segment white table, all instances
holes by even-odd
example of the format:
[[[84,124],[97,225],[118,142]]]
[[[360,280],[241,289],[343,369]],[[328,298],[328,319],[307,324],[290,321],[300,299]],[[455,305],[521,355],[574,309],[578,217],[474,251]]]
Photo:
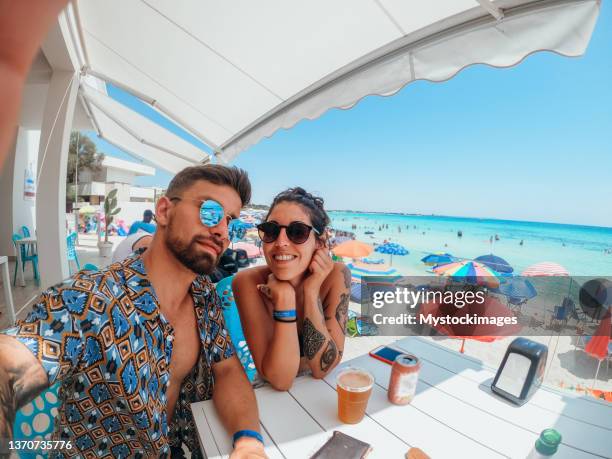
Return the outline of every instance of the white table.
[[[7,307],[9,315],[9,321],[11,326],[14,323],[16,318],[15,315],[14,307],[11,289],[11,284],[9,271],[8,264],[8,256],[0,256],[0,268],[2,272],[2,278],[4,294]]]
[[[25,246],[27,248],[30,244],[32,246],[34,251],[37,252],[37,246],[36,248],[37,241],[36,237],[25,237],[15,241],[16,247],[17,265],[17,269],[19,285],[23,287],[25,286],[24,272],[22,267],[23,265],[23,261],[21,257],[21,246]]]
[[[308,376],[297,379],[289,392],[279,392],[267,386],[255,390],[267,455],[271,458],[308,458],[327,441],[335,429],[372,444],[373,450],[368,458],[403,458],[409,447],[419,447],[433,458],[495,458],[499,457],[526,458],[544,428],[556,428],[564,439],[554,459],[612,457],[612,404],[567,394],[542,386],[529,402],[521,407],[515,406],[491,393],[490,386],[495,372],[476,360],[440,346],[429,339],[410,337],[396,342],[394,346],[420,356],[423,363],[415,399],[408,406],[394,406],[387,401],[387,389],[391,366],[365,355],[342,364],[324,380],[316,380]],[[375,375],[376,381],[364,420],[356,425],[343,425],[337,418],[337,397],[335,387],[335,373],[346,364],[369,369]],[[208,458],[227,458],[231,450],[231,440],[221,423],[211,400],[192,405],[201,445]]]

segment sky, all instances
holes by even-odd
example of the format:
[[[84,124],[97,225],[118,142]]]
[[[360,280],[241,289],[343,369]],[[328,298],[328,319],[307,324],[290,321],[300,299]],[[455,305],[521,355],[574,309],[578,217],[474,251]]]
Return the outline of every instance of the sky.
[[[415,213],[567,223],[612,227],[612,36],[612,2],[602,2],[601,13],[586,54],[579,58],[567,58],[548,52],[533,54],[517,67],[498,69],[480,65],[466,69],[445,83],[414,82],[392,97],[369,96],[349,110],[332,109],[316,120],[304,120],[289,130],[279,131],[243,152],[233,163],[249,172],[253,188],[253,203],[269,204],[276,193],[292,186],[300,186],[325,198],[326,208]],[[206,147],[141,102],[113,87],[109,87],[110,95],[208,151]],[[172,176],[159,170],[154,177],[139,178],[137,184],[147,186],[166,186]],[[132,159],[98,138],[98,148],[107,154]]]

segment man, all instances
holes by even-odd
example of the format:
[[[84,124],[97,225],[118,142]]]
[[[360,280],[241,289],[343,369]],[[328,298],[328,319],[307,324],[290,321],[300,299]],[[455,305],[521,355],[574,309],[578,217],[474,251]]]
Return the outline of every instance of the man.
[[[265,458],[260,436],[256,400],[225,329],[221,308],[214,287],[204,275],[213,271],[228,243],[228,223],[250,199],[250,183],[244,170],[216,165],[188,167],[176,175],[156,207],[158,228],[149,247],[145,252],[98,272],[85,271],[43,293],[26,319],[0,335],[0,438],[10,438],[15,412],[51,384],[62,381],[62,401],[52,440],[72,441],[72,451],[53,452],[52,457],[71,457],[78,451],[80,457],[166,457],[179,451],[182,442],[186,443],[194,458],[202,457],[189,403],[212,397],[219,414],[229,431],[234,432],[235,448],[231,458]]]
[[[143,220],[134,222],[130,227],[128,235],[132,235],[139,231],[144,231],[151,234],[155,232],[156,228],[155,224],[151,222],[155,216],[151,210],[148,209],[143,212]]]

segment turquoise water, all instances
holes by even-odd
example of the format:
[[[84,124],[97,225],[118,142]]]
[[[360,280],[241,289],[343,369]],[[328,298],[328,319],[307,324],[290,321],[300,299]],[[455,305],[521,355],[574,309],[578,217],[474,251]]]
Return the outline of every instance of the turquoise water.
[[[425,273],[425,267],[419,260],[429,252],[446,251],[457,257],[471,258],[490,253],[503,257],[515,268],[515,273],[519,273],[532,264],[544,261],[554,262],[563,266],[574,276],[612,276],[612,254],[606,254],[605,249],[612,249],[612,228],[533,222],[453,217],[360,213],[335,211],[330,213],[333,228],[356,232],[358,240],[371,243],[381,242],[385,239],[402,244],[410,251],[409,255],[401,257],[394,256],[391,264],[403,274],[412,275]],[[389,256],[373,253],[371,257],[389,260]],[[490,242],[490,238],[498,234],[499,240]],[[388,229],[378,230],[381,225],[389,225]],[[456,234],[459,230],[464,234],[460,239]],[[366,235],[364,231],[374,231],[374,235]],[[351,229],[353,224],[357,225],[357,230]]]

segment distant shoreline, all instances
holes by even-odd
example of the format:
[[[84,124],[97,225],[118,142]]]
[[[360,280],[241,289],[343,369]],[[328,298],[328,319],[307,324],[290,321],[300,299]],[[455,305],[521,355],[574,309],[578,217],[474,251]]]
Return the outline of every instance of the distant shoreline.
[[[602,229],[612,231],[612,227],[596,225],[588,225],[572,223],[564,223],[528,220],[518,220],[483,217],[456,216],[448,215],[414,213],[402,212],[391,212],[369,211],[364,211],[347,209],[345,210],[334,209],[332,210],[327,210],[328,213],[348,213],[364,215],[379,215],[402,216],[417,217],[434,218],[471,220],[483,222],[515,223],[538,224],[542,224],[554,226],[569,226],[581,228],[591,228],[600,230]]]

